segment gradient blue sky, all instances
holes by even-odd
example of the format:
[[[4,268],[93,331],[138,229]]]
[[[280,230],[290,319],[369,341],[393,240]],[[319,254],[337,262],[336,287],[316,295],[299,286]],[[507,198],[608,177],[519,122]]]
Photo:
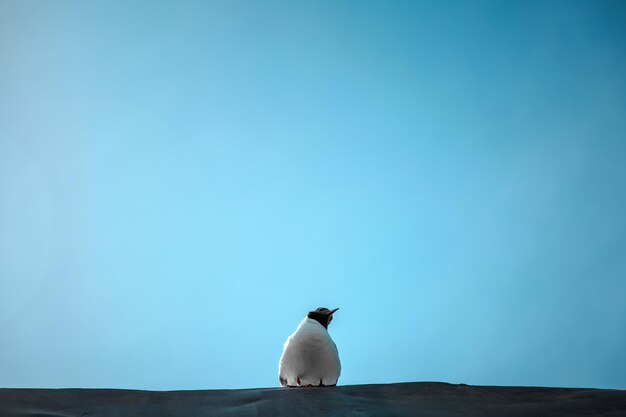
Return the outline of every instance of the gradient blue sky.
[[[344,364],[340,384],[434,381],[471,384],[626,387],[626,7],[624,2],[506,2],[224,1],[217,2],[0,1],[0,387],[102,387],[156,389],[203,389],[277,386],[277,364],[284,341],[308,310],[320,306],[341,307],[330,328]]]

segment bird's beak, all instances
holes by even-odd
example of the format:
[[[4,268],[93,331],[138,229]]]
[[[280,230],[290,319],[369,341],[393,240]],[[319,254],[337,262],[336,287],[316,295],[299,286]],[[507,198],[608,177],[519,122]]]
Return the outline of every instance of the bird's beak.
[[[332,310],[329,312],[329,316],[330,315],[334,314],[338,309],[339,311],[339,308],[337,308]]]

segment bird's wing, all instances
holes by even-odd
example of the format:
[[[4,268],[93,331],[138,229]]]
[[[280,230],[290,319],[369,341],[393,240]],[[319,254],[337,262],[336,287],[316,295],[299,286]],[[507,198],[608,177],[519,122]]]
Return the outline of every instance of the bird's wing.
[[[282,387],[287,387],[288,383],[288,379],[283,369],[283,362],[285,358],[285,354],[292,338],[292,336],[289,336],[285,342],[283,348],[283,352],[280,359],[279,363],[279,367],[278,372],[279,370],[279,382]]]
[[[283,375],[279,374],[279,382],[282,387],[287,387],[287,379]]]

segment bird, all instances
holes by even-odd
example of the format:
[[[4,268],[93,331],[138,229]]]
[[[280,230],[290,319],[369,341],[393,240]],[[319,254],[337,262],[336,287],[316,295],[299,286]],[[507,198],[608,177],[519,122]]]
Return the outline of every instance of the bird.
[[[279,382],[282,387],[312,387],[335,386],[341,373],[341,366],[337,348],[328,331],[328,326],[333,319],[333,315],[339,308],[331,309],[320,307],[308,313],[298,326],[293,334],[288,337],[284,344],[283,352],[279,362]]]

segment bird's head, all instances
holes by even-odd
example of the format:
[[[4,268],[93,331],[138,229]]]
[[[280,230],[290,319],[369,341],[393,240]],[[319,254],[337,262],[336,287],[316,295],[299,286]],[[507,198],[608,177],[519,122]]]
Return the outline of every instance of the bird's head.
[[[324,307],[320,307],[313,311],[310,311],[307,315],[308,318],[318,321],[321,325],[327,328],[333,318],[333,314],[340,308],[330,310]]]

